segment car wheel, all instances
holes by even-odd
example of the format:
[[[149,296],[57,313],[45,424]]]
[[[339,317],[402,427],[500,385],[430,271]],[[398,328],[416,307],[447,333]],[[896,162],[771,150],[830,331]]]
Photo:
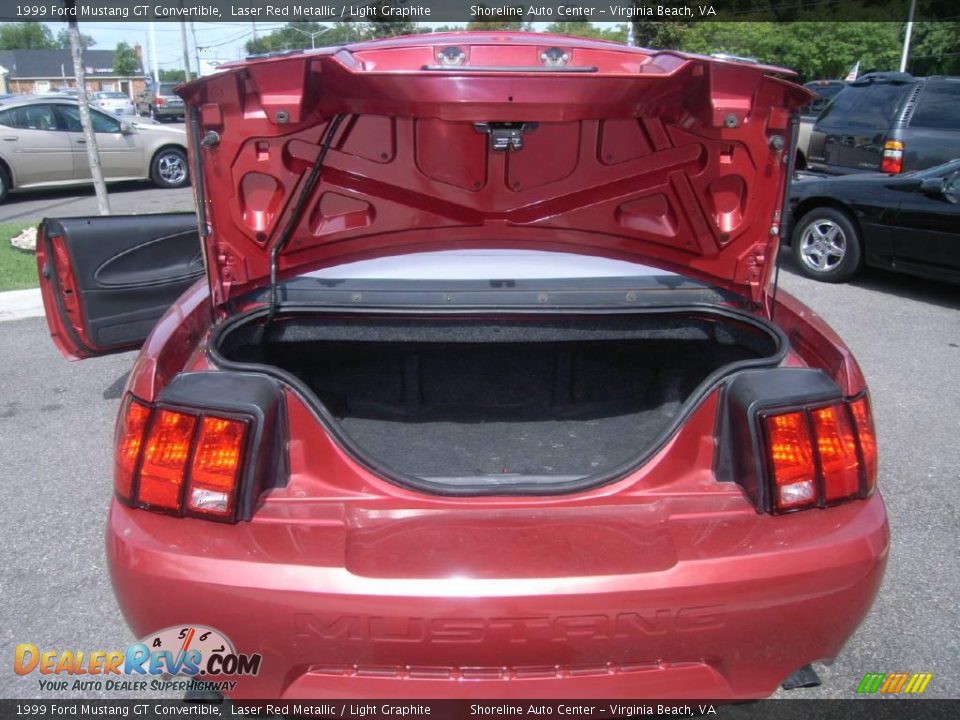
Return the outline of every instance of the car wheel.
[[[854,276],[860,269],[862,258],[862,242],[860,234],[850,216],[844,211],[828,207],[821,207],[809,211],[799,220],[792,237],[792,250],[794,258],[802,274],[814,279],[827,282],[843,282]]]
[[[156,186],[163,188],[178,188],[189,184],[189,168],[186,154],[182,149],[170,147],[162,149],[156,153],[151,164],[151,178]]]
[[[9,174],[6,168],[0,165],[0,202],[4,201],[10,189],[12,184],[10,180]]]

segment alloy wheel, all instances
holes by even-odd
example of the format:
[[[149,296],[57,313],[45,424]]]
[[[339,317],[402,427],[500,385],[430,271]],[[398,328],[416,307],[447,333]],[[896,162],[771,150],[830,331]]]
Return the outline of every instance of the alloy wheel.
[[[813,220],[804,231],[800,240],[800,255],[802,260],[811,270],[821,273],[833,270],[843,261],[847,251],[847,238],[842,228],[831,219],[822,218]]]

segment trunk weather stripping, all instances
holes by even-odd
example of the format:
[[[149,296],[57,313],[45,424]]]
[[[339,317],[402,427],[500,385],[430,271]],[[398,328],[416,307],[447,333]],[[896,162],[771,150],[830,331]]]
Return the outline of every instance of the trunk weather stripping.
[[[324,160],[338,129],[346,115],[342,114],[333,117],[323,139],[320,150],[295,204],[288,221],[270,251],[269,274],[269,307],[265,325],[269,325],[273,318],[278,300],[277,271],[280,253],[288,242],[297,226],[306,207],[308,201],[319,181]]]

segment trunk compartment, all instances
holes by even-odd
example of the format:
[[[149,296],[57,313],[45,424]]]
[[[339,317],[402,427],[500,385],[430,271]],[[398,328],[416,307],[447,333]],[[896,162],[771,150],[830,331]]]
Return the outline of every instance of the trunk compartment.
[[[682,311],[612,314],[483,316],[455,315],[407,316],[286,313],[265,327],[262,312],[233,319],[220,328],[211,342],[215,362],[231,369],[255,369],[278,376],[299,390],[343,444],[370,467],[398,481],[419,479],[438,492],[561,492],[611,480],[658,448],[687,413],[720,378],[738,369],[776,365],[786,348],[782,336],[767,324],[729,311],[699,309]]]

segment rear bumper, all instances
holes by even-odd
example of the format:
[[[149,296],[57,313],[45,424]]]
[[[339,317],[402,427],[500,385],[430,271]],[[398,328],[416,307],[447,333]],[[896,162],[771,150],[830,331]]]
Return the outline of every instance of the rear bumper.
[[[714,516],[671,511],[664,527],[671,546],[669,563],[641,562],[636,572],[558,577],[412,577],[354,559],[360,551],[350,539],[349,520],[254,522],[230,526],[189,519],[173,519],[113,503],[107,529],[107,549],[116,596],[129,623],[139,638],[164,627],[186,623],[207,624],[227,634],[239,652],[263,654],[262,670],[256,678],[240,678],[233,697],[420,698],[755,698],[768,696],[788,674],[807,663],[834,658],[869,610],[882,579],[890,537],[881,495],[835,508],[775,518],[737,511]]]

